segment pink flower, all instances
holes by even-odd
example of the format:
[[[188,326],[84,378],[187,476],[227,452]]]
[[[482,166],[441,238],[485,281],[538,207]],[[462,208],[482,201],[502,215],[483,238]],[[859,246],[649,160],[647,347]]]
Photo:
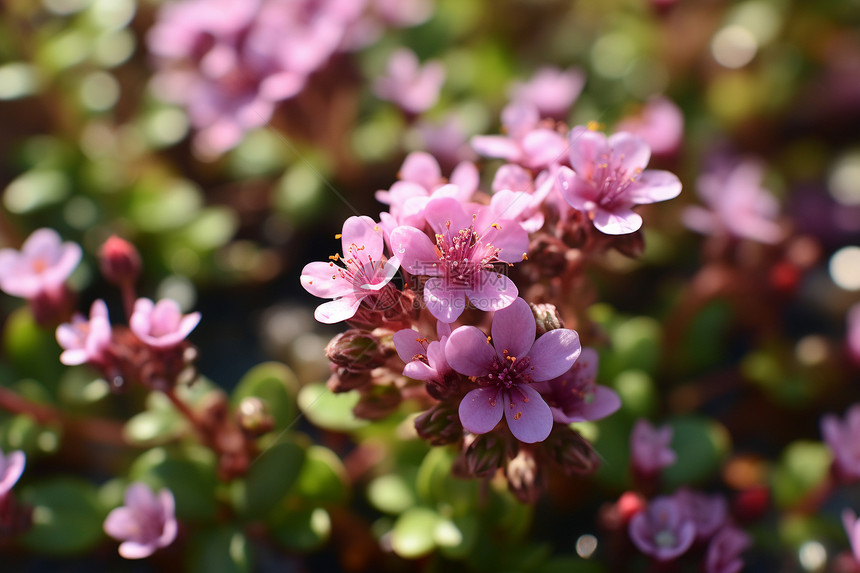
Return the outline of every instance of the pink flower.
[[[178,525],[174,513],[175,504],[173,495],[168,489],[162,489],[156,494],[146,485],[136,481],[127,488],[125,495],[125,505],[114,509],[109,513],[104,523],[104,531],[112,537],[123,542],[119,547],[119,554],[126,559],[138,559],[148,557],[156,550],[170,545],[177,535]]]
[[[9,248],[0,250],[0,289],[13,296],[31,299],[43,294],[52,292],[61,287],[67,278],[79,263],[82,255],[80,246],[71,242],[62,243],[59,234],[52,229],[42,228],[32,233],[24,243],[20,252]]]
[[[523,299],[517,298],[511,305],[495,313],[490,338],[475,326],[461,326],[452,332],[445,346],[445,354],[451,367],[461,374],[474,378],[479,387],[467,393],[459,404],[459,416],[464,428],[477,435],[492,431],[504,415],[508,426],[515,438],[526,443],[541,442],[549,436],[553,423],[553,414],[541,395],[531,384],[556,378],[569,370],[579,356],[581,349],[578,334],[574,331],[566,329],[551,330],[535,340],[536,324],[531,308]]]
[[[581,69],[572,67],[565,70],[550,66],[546,66],[539,69],[529,81],[524,83],[518,82],[514,84],[510,90],[512,101],[532,105],[537,109],[541,117],[548,117],[558,119],[563,119],[579,96],[585,84],[585,74]]]
[[[629,132],[642,138],[649,146],[654,156],[671,156],[679,150],[683,139],[684,125],[684,117],[679,107],[666,97],[657,97],[648,101],[637,115],[629,116],[621,120],[616,126],[616,130],[620,132]]]
[[[445,164],[452,165],[462,161],[471,161],[477,158],[468,141],[470,135],[468,122],[458,113],[450,112],[439,120],[429,121],[423,118],[415,123],[416,147],[427,150]]]
[[[676,453],[669,447],[673,436],[673,429],[668,424],[657,429],[644,419],[638,419],[631,433],[630,443],[631,453],[631,465],[634,471],[644,476],[652,476],[660,472],[664,468],[674,464],[676,460]]]
[[[111,329],[107,307],[104,301],[100,299],[94,302],[91,307],[89,322],[80,313],[72,317],[71,323],[66,323],[59,326],[56,331],[56,338],[59,344],[64,350],[60,357],[62,363],[68,365],[77,365],[89,362],[97,364],[103,363],[105,350],[110,346],[111,336]]]
[[[821,424],[821,431],[825,441],[833,453],[835,467],[843,477],[853,480],[860,479],[860,404],[854,404],[848,410],[843,424],[834,414],[828,414],[822,417]]]
[[[306,265],[302,271],[301,284],[308,292],[317,297],[335,299],[316,307],[315,318],[320,322],[328,324],[339,322],[353,317],[364,299],[378,292],[389,283],[399,268],[400,262],[397,257],[385,258],[383,254],[384,246],[381,227],[368,216],[352,216],[345,221],[341,237],[344,256],[336,255],[330,257],[330,262],[313,262]],[[341,262],[343,266],[334,262]]]
[[[466,297],[476,307],[483,311],[496,310],[509,306],[516,298],[518,293],[516,286],[507,276],[494,270],[493,265],[498,262],[514,263],[522,261],[528,246],[528,235],[517,222],[505,220],[494,221],[488,218],[489,212],[484,208],[471,209],[469,215],[457,200],[449,197],[441,197],[428,202],[425,209],[425,218],[435,234],[435,242],[414,226],[400,226],[392,231],[390,240],[393,251],[400,256],[403,266],[412,275],[430,275],[424,286],[424,300],[433,317],[449,324],[458,318],[465,308]]]
[[[532,169],[540,169],[561,162],[565,157],[567,146],[564,136],[551,128],[541,125],[539,113],[534,105],[528,103],[512,102],[502,112],[502,126],[507,135],[474,136],[471,141],[473,148],[481,155],[493,158],[499,158]]]
[[[393,337],[396,352],[406,365],[403,370],[404,375],[417,380],[433,382],[439,385],[444,384],[445,378],[453,372],[445,356],[445,346],[452,329],[449,324],[438,321],[437,326],[437,341],[429,341],[421,336],[413,329],[403,329],[395,333]]]
[[[635,232],[641,227],[643,218],[632,210],[632,206],[667,200],[675,197],[681,192],[681,183],[675,175],[667,171],[657,170],[644,170],[650,158],[650,149],[642,139],[627,133],[616,133],[608,138],[603,134],[584,127],[575,127],[570,134],[570,160],[573,170],[565,166],[560,167],[558,176],[564,198],[574,208],[587,214],[599,231],[613,236]]]
[[[598,354],[593,348],[583,348],[579,358],[570,370],[552,380],[534,385],[541,393],[550,406],[555,421],[564,424],[602,419],[618,410],[622,404],[620,398],[611,388],[595,384],[598,365]]]
[[[857,565],[860,565],[860,521],[853,510],[849,508],[845,508],[842,513],[842,519],[845,530],[848,537],[854,560]]]
[[[744,563],[740,557],[741,553],[751,545],[751,541],[748,535],[741,530],[733,526],[726,526],[716,533],[709,544],[705,559],[705,567],[706,573],[737,573],[743,569]]]
[[[765,168],[760,162],[748,159],[729,169],[719,169],[700,176],[697,182],[697,192],[708,207],[692,206],[687,207],[683,214],[683,222],[690,229],[705,234],[727,233],[732,236],[770,244],[778,242],[783,236],[783,231],[775,221],[779,211],[779,204],[773,195],[761,186]]]
[[[631,539],[638,549],[644,553],[653,557],[659,561],[670,561],[680,556],[690,548],[696,536],[696,529],[693,521],[685,516],[680,503],[671,497],[659,497],[652,500],[644,511],[639,512],[631,518],[628,529]]]
[[[375,91],[380,98],[395,103],[408,113],[417,115],[431,108],[437,102],[445,77],[445,69],[440,61],[429,61],[421,66],[416,55],[407,49],[399,49],[392,54],[387,65],[387,75],[376,80],[375,85]]]
[[[16,450],[5,455],[0,449],[0,499],[4,498],[17,482],[25,469],[26,457],[24,451]]]
[[[199,312],[182,315],[179,305],[176,301],[169,299],[160,299],[155,305],[151,299],[141,298],[135,302],[133,313],[129,321],[130,330],[144,343],[155,348],[166,348],[175,346],[185,339],[188,335],[199,323],[201,316]]]

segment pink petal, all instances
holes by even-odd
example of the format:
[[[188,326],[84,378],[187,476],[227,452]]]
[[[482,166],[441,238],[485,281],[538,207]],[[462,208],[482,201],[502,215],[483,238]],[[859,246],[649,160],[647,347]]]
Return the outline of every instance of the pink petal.
[[[127,539],[135,535],[139,529],[134,511],[132,511],[129,507],[123,506],[114,509],[109,513],[104,522],[103,527],[104,531],[110,536],[116,539]]]
[[[412,329],[402,329],[393,334],[393,340],[397,354],[404,363],[408,363],[412,361],[416,355],[425,354],[426,349],[418,340],[422,338],[418,332]]]
[[[505,275],[491,271],[480,271],[477,276],[477,284],[473,287],[466,289],[466,293],[471,303],[477,308],[484,311],[495,311],[506,308],[515,301],[519,293],[516,285]]]
[[[425,217],[427,221],[433,229],[435,233],[446,234],[450,227],[450,233],[455,233],[462,229],[468,228],[472,223],[472,216],[464,210],[465,206],[455,199],[451,197],[441,197],[432,199],[427,205],[425,209]]]
[[[577,127],[570,131],[570,161],[574,171],[583,178],[590,179],[596,164],[608,161],[612,155],[604,134],[582,127]]]
[[[436,378],[438,374],[435,369],[434,369],[427,364],[419,360],[413,360],[405,365],[403,371],[403,375],[416,380],[428,381]]]
[[[428,191],[432,191],[439,183],[442,179],[442,175],[440,167],[437,161],[433,156],[425,152],[418,151],[408,154],[398,174],[398,178],[402,180],[416,183]]]
[[[521,358],[527,355],[535,340],[536,324],[531,308],[527,302],[521,298],[516,298],[507,308],[497,311],[493,319],[491,334],[493,344],[500,359],[504,357],[503,351],[507,350],[509,356]]]
[[[629,209],[621,208],[616,208],[613,212],[609,212],[602,209],[595,210],[593,221],[595,227],[600,231],[609,235],[619,235],[628,234],[637,231],[642,225],[642,220],[641,216]]]
[[[566,417],[565,423],[600,420],[612,414],[620,409],[621,405],[621,400],[618,394],[613,390],[605,386],[599,385],[595,388],[591,403],[583,403],[576,414]]]
[[[392,251],[400,260],[402,267],[412,275],[437,275],[441,272],[438,266],[439,256],[436,252],[434,245],[426,234],[416,228],[408,226],[399,226],[392,231],[390,238]]]
[[[445,345],[445,355],[450,366],[456,371],[467,376],[483,376],[487,374],[496,356],[495,350],[483,332],[473,326],[462,326],[453,331]]]
[[[351,216],[344,223],[342,233],[342,253],[345,259],[351,257],[350,246],[365,247],[360,253],[363,260],[369,258],[376,261],[380,260],[383,254],[384,244],[381,227],[368,216]]]
[[[640,176],[637,181],[628,191],[629,198],[636,204],[644,204],[667,200],[677,197],[680,193],[682,188],[681,182],[676,175],[670,172],[662,170],[646,170]]]
[[[527,192],[533,188],[534,183],[532,177],[528,171],[519,165],[510,163],[500,166],[494,177],[492,184],[492,189],[497,192],[504,190]]]
[[[518,263],[524,261],[524,256],[528,250],[528,233],[523,229],[521,224],[513,220],[501,220],[493,227],[486,228],[482,238],[486,242],[499,249],[497,256],[499,260],[510,263]]]
[[[528,354],[531,360],[531,375],[533,380],[537,382],[553,379],[565,373],[571,368],[581,352],[581,347],[578,335],[575,331],[567,329],[555,329],[544,334],[537,339]]]
[[[456,320],[462,313],[465,308],[465,293],[461,288],[448,286],[443,279],[435,277],[426,281],[424,287],[424,302],[431,314],[437,319],[444,322],[450,323]]]
[[[322,298],[334,298],[344,296],[353,291],[353,285],[351,281],[340,274],[337,266],[331,263],[319,262],[313,262],[306,265],[302,271],[300,279],[302,285],[310,294]]]
[[[557,132],[547,129],[540,129],[529,132],[524,138],[521,144],[523,152],[526,157],[527,166],[534,168],[541,168],[551,164],[560,162],[564,159],[568,148],[566,140],[562,135]]]
[[[74,349],[69,349],[62,352],[59,359],[62,364],[69,366],[79,365],[87,362],[89,357],[87,350],[80,348],[76,348]]]
[[[139,559],[148,557],[155,551],[156,547],[153,543],[141,543],[134,541],[125,541],[119,545],[119,554],[126,559]]]
[[[468,201],[478,188],[480,181],[480,174],[475,164],[469,161],[463,161],[456,166],[451,174],[450,181],[460,189],[462,193],[456,198],[461,201]]]
[[[296,95],[301,91],[305,84],[305,76],[291,72],[282,72],[268,76],[261,82],[259,90],[260,96],[265,99],[271,101],[281,101],[292,97]]]
[[[550,433],[553,423],[551,410],[542,397],[536,390],[525,384],[519,384],[507,391],[504,395],[509,401],[504,405],[505,418],[512,433],[520,441],[526,443],[533,443],[540,442],[546,439]]]
[[[504,408],[503,398],[497,387],[483,387],[472,390],[465,395],[459,406],[459,415],[461,423],[466,430],[476,434],[482,434],[492,431],[501,419]]]
[[[613,162],[618,162],[622,169],[630,173],[640,170],[644,170],[650,159],[651,152],[647,143],[641,138],[635,135],[625,132],[616,133],[609,137],[607,142],[612,151],[612,158]]]
[[[23,451],[15,450],[5,456],[5,461],[2,457],[2,452],[0,452],[0,498],[4,497],[7,492],[16,484],[25,469],[26,461],[26,457]]]
[[[470,141],[472,148],[479,154],[486,157],[499,158],[514,162],[519,161],[522,155],[520,147],[516,141],[504,136],[490,135],[492,136],[474,136]]]
[[[350,296],[343,297],[323,304],[317,307],[314,314],[315,319],[320,322],[326,324],[332,324],[346,320],[354,316],[361,302],[361,298]]]

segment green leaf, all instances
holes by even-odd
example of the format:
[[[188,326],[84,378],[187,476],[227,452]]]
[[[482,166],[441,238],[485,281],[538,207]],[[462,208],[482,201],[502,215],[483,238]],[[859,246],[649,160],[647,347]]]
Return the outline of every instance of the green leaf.
[[[671,448],[676,452],[677,458],[676,463],[666,468],[663,475],[667,487],[674,488],[704,480],[717,471],[730,447],[730,439],[727,431],[720,423],[704,418],[691,417],[676,419],[670,422],[674,430]]]
[[[224,526],[219,528],[206,530],[199,533],[192,540],[192,549],[190,553],[190,570],[194,573],[248,573],[253,570],[253,555],[251,547],[244,534],[237,528],[230,526]]]
[[[232,503],[239,513],[246,517],[259,517],[271,511],[287,494],[299,476],[305,457],[305,450],[296,443],[284,441],[279,443],[264,451],[253,462],[247,474],[231,483],[230,492]]]
[[[166,443],[183,433],[187,427],[187,423],[175,410],[160,409],[156,410],[146,410],[137,414],[128,420],[123,430],[124,437],[129,443],[140,446],[152,446]]]
[[[323,508],[292,510],[281,508],[277,515],[270,523],[270,532],[277,543],[290,551],[307,552],[318,548],[325,543],[331,532],[331,519],[328,513]]]
[[[310,503],[329,504],[341,503],[347,499],[349,492],[346,471],[340,459],[334,452],[322,446],[312,445],[307,450],[307,455],[296,484],[295,493],[303,500]]]
[[[5,191],[3,199],[4,204],[9,211],[15,214],[24,214],[41,209],[60,202],[69,195],[71,186],[67,175],[59,170],[38,169],[26,172],[11,182]]]
[[[451,518],[441,518],[435,532],[435,540],[441,552],[448,557],[459,560],[467,557],[473,548],[478,536],[479,524],[477,516],[472,514]]]
[[[368,499],[374,507],[383,512],[393,514],[399,514],[416,504],[416,499],[414,491],[402,476],[398,474],[385,474],[374,479],[368,484],[367,491]]]
[[[425,507],[413,507],[402,514],[395,523],[392,531],[391,540],[392,548],[397,555],[407,559],[414,559],[428,554],[433,551],[436,546],[436,531],[441,518],[435,511]]]
[[[821,442],[807,441],[795,441],[786,448],[783,454],[779,465],[774,471],[772,477],[774,499],[777,505],[783,508],[788,507],[800,501],[810,492],[823,483],[827,478],[832,459],[832,455],[828,447]]]
[[[369,424],[366,420],[357,419],[353,414],[353,409],[360,399],[358,391],[353,391],[335,394],[328,389],[324,383],[314,383],[303,387],[298,394],[298,405],[303,414],[314,424],[324,429],[335,431],[347,432]]]
[[[233,392],[231,400],[234,408],[238,407],[242,400],[249,397],[257,397],[264,403],[275,424],[275,429],[279,430],[284,428],[295,420],[296,414],[295,398],[298,393],[299,383],[293,371],[284,364],[277,362],[267,362],[255,366],[244,375]]]
[[[176,514],[180,519],[205,520],[213,518],[216,510],[215,490],[218,482],[216,476],[216,459],[210,450],[197,446],[189,446],[184,448],[169,450],[163,447],[153,448],[139,456],[132,465],[129,474],[131,481],[143,481],[155,490],[166,488],[172,492],[176,501]]]
[[[60,352],[55,339],[53,330],[43,329],[36,323],[27,307],[20,307],[11,313],[6,321],[3,342],[5,353],[18,375],[34,378],[45,384],[58,380],[63,367],[59,361]]]
[[[21,539],[24,545],[36,552],[60,555],[80,554],[90,550],[103,539],[102,525],[107,512],[99,503],[97,492],[90,483],[64,477],[23,488],[20,493],[22,502],[33,506],[33,526]]]
[[[419,497],[423,502],[431,505],[442,503],[450,505],[455,515],[462,515],[471,511],[474,507],[478,498],[478,481],[456,478],[451,473],[455,454],[448,448],[433,448],[427,454],[420,465],[416,479],[416,490]]]

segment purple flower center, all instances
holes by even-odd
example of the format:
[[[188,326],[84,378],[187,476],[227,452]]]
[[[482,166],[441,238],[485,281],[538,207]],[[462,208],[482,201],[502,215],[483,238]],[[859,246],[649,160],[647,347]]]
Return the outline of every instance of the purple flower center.
[[[601,161],[595,164],[595,171],[590,175],[589,179],[597,192],[594,205],[585,205],[589,208],[595,208],[599,205],[610,209],[616,206],[625,195],[629,187],[636,182],[643,169],[639,168],[629,171],[623,167],[624,157],[623,153],[614,163],[610,154],[604,153],[601,157]]]
[[[512,389],[515,385],[533,382],[529,374],[531,358],[527,356],[520,358],[510,355],[508,350],[503,350],[503,354],[504,358],[495,357],[489,369],[489,373],[482,378],[479,383],[484,386],[488,386],[495,385],[502,389]]]
[[[493,264],[500,261],[497,256],[501,250],[488,243],[484,243],[474,229],[474,216],[473,223],[466,229],[462,229],[452,234],[450,220],[446,222],[446,234],[436,234],[436,244],[435,249],[444,271],[444,276],[448,284],[464,287],[477,287],[478,273],[492,268]]]

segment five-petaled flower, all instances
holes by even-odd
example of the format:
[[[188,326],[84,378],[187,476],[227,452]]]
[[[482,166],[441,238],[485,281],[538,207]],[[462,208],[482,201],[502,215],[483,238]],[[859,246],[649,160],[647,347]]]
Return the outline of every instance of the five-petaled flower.
[[[336,323],[353,317],[364,299],[377,293],[389,283],[399,268],[400,262],[397,256],[386,259],[383,253],[384,245],[381,227],[368,216],[352,216],[345,221],[341,236],[344,256],[337,254],[330,257],[330,262],[313,262],[306,265],[301,273],[301,284],[308,292],[317,297],[335,299],[317,307],[314,316],[320,322],[328,324]],[[343,266],[335,263],[342,262]]]
[[[119,554],[126,559],[138,559],[147,557],[158,549],[170,545],[176,537],[178,526],[174,513],[175,505],[173,494],[167,489],[162,489],[156,494],[146,485],[139,482],[130,484],[125,494],[125,505],[114,509],[109,513],[104,523],[104,531],[115,539],[123,541],[119,547]]]
[[[59,344],[64,350],[60,357],[62,363],[68,365],[76,365],[90,362],[98,365],[103,362],[105,352],[110,345],[111,337],[111,330],[107,306],[103,300],[99,299],[92,303],[89,320],[78,314],[73,316],[70,323],[61,324],[56,331],[56,338]]]
[[[201,317],[199,312],[183,315],[178,303],[171,299],[162,299],[155,303],[151,300],[146,298],[140,298],[135,303],[132,315],[129,321],[129,326],[133,333],[144,343],[154,348],[167,348],[175,346],[182,342],[197,325]]]
[[[11,295],[29,299],[54,291],[60,287],[79,263],[82,255],[80,246],[71,242],[63,243],[58,233],[51,228],[41,228],[32,233],[24,243],[20,252],[9,248],[0,250],[0,289]]]
[[[825,441],[833,453],[835,467],[841,476],[846,479],[855,480],[860,479],[860,404],[853,404],[846,413],[844,423],[839,421],[838,417],[832,414],[825,415],[821,421],[821,431]]]
[[[517,288],[507,276],[495,270],[494,264],[519,262],[524,259],[528,245],[528,235],[517,222],[509,220],[491,221],[492,213],[486,208],[472,208],[468,214],[461,203],[449,196],[430,200],[425,209],[425,217],[435,234],[435,243],[422,231],[410,226],[400,226],[392,231],[390,240],[393,251],[400,256],[404,269],[414,275],[430,275],[424,286],[424,301],[432,316],[448,324],[457,319],[464,309],[466,296],[477,309],[486,311],[503,309],[515,300],[518,294]]]
[[[621,405],[621,400],[617,393],[610,388],[595,383],[598,366],[598,354],[593,348],[582,348],[581,355],[571,369],[555,379],[535,385],[549,404],[555,421],[567,424],[601,419],[617,411]]]
[[[570,369],[582,351],[578,334],[568,329],[551,330],[535,340],[536,324],[531,308],[523,299],[517,298],[510,306],[495,313],[489,338],[475,326],[461,326],[452,332],[445,345],[445,354],[449,364],[456,371],[473,379],[479,386],[466,394],[459,405],[460,420],[465,429],[478,435],[492,431],[504,415],[511,432],[520,442],[531,443],[543,441],[550,433],[553,423],[553,414],[541,395],[531,384],[556,378]]]
[[[668,425],[656,428],[644,419],[640,419],[635,424],[630,437],[631,465],[634,471],[644,477],[650,477],[659,473],[662,469],[676,463],[676,454],[670,447],[673,435],[673,428]]]
[[[604,134],[579,126],[570,131],[570,162],[573,169],[563,166],[559,169],[558,177],[564,198],[574,208],[587,214],[597,229],[606,234],[615,235],[628,234],[636,231],[642,226],[642,217],[632,210],[632,206],[667,200],[675,197],[681,192],[681,184],[677,176],[667,171],[645,169],[650,158],[650,149],[642,138],[623,132],[617,133],[607,138]]]
[[[686,516],[679,501],[671,497],[664,496],[653,499],[645,510],[638,513],[632,517],[629,523],[629,532],[631,539],[638,549],[644,553],[653,557],[659,561],[669,561],[675,559],[690,548],[696,537],[696,528],[694,522]]]

